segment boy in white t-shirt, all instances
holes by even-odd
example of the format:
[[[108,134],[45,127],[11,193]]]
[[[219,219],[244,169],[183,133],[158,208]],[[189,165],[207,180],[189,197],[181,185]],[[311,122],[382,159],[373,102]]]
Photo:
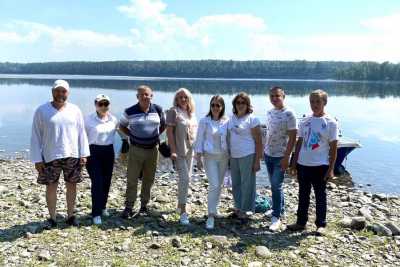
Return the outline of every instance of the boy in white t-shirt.
[[[299,185],[299,199],[297,215],[297,222],[286,227],[290,230],[295,231],[305,230],[308,217],[308,211],[310,200],[311,187],[313,187],[316,201],[316,223],[318,233],[323,234],[326,226],[327,197],[326,192],[326,184],[328,179],[334,176],[333,172],[337,154],[338,132],[338,125],[336,120],[325,113],[324,109],[327,103],[327,93],[322,90],[315,90],[309,95],[310,106],[312,110],[313,114],[303,119],[300,123],[298,133],[299,137],[296,146],[292,170],[296,169]]]

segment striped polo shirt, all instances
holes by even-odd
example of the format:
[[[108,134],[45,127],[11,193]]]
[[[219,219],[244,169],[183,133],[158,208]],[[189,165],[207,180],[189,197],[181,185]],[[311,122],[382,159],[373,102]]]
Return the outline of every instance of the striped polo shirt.
[[[155,104],[151,103],[148,112],[143,112],[140,107],[138,103],[126,109],[125,110],[120,120],[120,125],[128,128],[130,135],[130,142],[131,144],[146,148],[151,148],[158,144],[159,141],[160,129],[162,132],[165,127],[165,117],[163,111],[161,107]]]

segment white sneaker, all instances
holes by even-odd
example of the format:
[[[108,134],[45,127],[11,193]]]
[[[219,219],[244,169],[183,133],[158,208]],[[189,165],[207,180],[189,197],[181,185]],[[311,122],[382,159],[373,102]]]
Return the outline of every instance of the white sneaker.
[[[107,217],[111,216],[110,215],[107,209],[103,209],[102,212],[102,216]]]
[[[180,224],[183,225],[189,225],[190,222],[189,221],[188,214],[186,213],[182,213],[180,216]]]
[[[93,224],[96,225],[101,225],[102,223],[101,217],[99,216],[95,216],[93,219]]]
[[[281,220],[278,218],[273,216],[271,220],[272,224],[269,226],[269,230],[273,232],[278,231],[280,228],[281,224]]]
[[[265,216],[268,218],[272,218],[273,216],[272,215],[273,211],[274,210],[270,209],[268,210],[264,213],[264,217]]]
[[[208,217],[207,221],[206,222],[206,229],[210,230],[214,229],[214,221],[215,221],[214,217]]]
[[[214,218],[220,219],[224,218],[224,215],[218,212],[215,214],[214,213]]]

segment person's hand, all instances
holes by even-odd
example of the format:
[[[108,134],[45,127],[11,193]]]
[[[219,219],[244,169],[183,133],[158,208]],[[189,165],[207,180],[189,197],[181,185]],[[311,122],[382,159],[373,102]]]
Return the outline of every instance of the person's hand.
[[[203,166],[202,155],[201,153],[196,153],[195,157],[196,159],[196,165],[199,170],[202,170],[204,165]]]
[[[82,157],[81,159],[80,157],[80,164],[81,166],[85,166],[87,162],[87,158],[86,157]]]
[[[327,182],[334,177],[334,173],[333,170],[328,170],[327,174],[325,175],[324,180]]]
[[[288,169],[289,165],[289,158],[287,157],[283,157],[281,161],[280,160],[281,169],[282,171],[286,171]]]
[[[258,160],[256,160],[253,165],[253,168],[252,168],[254,172],[258,172],[260,169],[260,161]]]
[[[42,173],[44,170],[44,163],[42,162],[37,162],[39,163],[35,163],[35,168],[38,172],[39,174],[43,174]]]
[[[177,155],[174,151],[174,153],[171,153],[171,158],[170,156],[171,160],[176,160],[177,159]]]
[[[196,158],[197,167],[199,170],[203,170],[204,167],[203,162],[201,158],[197,159]]]
[[[291,165],[288,171],[289,175],[294,177],[297,178],[297,170],[295,165]]]

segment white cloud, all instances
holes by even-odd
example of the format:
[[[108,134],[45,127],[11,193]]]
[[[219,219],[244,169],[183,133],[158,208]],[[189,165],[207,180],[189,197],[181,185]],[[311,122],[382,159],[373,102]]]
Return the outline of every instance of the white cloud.
[[[247,59],[253,52],[255,35],[265,40],[270,39],[271,35],[265,33],[267,28],[265,21],[261,18],[250,14],[223,14],[204,16],[190,24],[185,18],[166,12],[167,5],[160,0],[131,0],[127,5],[119,6],[117,9],[122,13],[133,19],[140,28],[135,27],[134,31],[136,36],[140,36],[140,43],[149,49],[143,49],[142,54],[151,51],[158,50],[160,55],[168,59],[190,59],[211,58],[232,59],[236,58]],[[271,42],[275,42],[271,40],[270,42],[263,42],[267,49]],[[234,53],[239,48],[240,52]]]
[[[65,29],[61,27],[53,27],[38,23],[29,22],[23,21],[19,21],[15,22],[15,27],[22,27],[29,31],[28,36],[41,36],[44,38],[49,38],[55,48],[59,49],[72,46],[85,47],[87,48],[99,46],[104,47],[114,47],[131,46],[131,42],[132,40],[128,37],[119,36],[114,34],[110,34],[100,33],[88,30],[80,29],[82,30],[73,30]],[[25,38],[26,41],[32,41],[31,39]],[[38,40],[37,37],[33,42]]]
[[[338,60],[359,61],[364,60],[387,61],[400,61],[400,33],[397,25],[400,25],[400,13],[359,21],[364,30],[356,34],[331,34],[285,35],[277,33],[271,33],[265,20],[252,14],[216,14],[200,17],[190,22],[182,16],[171,13],[163,0],[130,0],[127,4],[116,7],[119,12],[132,19],[132,27],[123,35],[119,34],[98,32],[87,29],[71,29],[23,21],[8,23],[6,31],[0,31],[0,50],[14,44],[13,48],[26,44],[39,47],[45,43],[53,60],[66,60],[56,58],[62,54],[72,55],[74,59],[91,60],[130,59],[209,59],[216,58],[221,59],[258,60],[262,59],[281,60],[303,59],[312,60]],[[42,54],[43,60],[48,60],[45,53]]]
[[[345,60],[354,61],[369,60],[382,61],[389,60],[396,61],[400,60],[400,34],[392,34],[388,32],[399,31],[397,25],[400,25],[400,14],[366,20],[359,22],[365,28],[365,32],[357,34],[319,34],[304,36],[288,36],[269,33],[265,19],[249,14],[220,14],[201,17],[190,24],[185,19],[174,14],[167,13],[167,5],[160,0],[132,0],[126,5],[118,7],[119,11],[127,15],[142,26],[138,29],[143,47],[154,48],[171,53],[164,56],[171,59],[190,58],[252,59],[285,59],[290,60],[297,59],[320,60]],[[194,54],[189,54],[194,50],[198,52]]]
[[[391,15],[380,17],[372,18],[361,21],[361,25],[371,30],[389,32],[393,32],[399,34],[400,34],[400,28],[399,30],[400,20],[400,13],[396,13]]]
[[[35,31],[30,32],[27,34],[26,35],[20,34],[16,32],[4,31],[5,32],[0,32],[0,42],[5,43],[17,44],[24,43],[32,43],[36,41],[37,41],[41,34]]]
[[[131,4],[129,5],[122,5],[117,8],[121,13],[125,14],[130,17],[134,18],[138,18],[141,20],[151,20],[158,19],[162,12],[166,9],[167,5],[163,2],[160,0],[130,0]]]

